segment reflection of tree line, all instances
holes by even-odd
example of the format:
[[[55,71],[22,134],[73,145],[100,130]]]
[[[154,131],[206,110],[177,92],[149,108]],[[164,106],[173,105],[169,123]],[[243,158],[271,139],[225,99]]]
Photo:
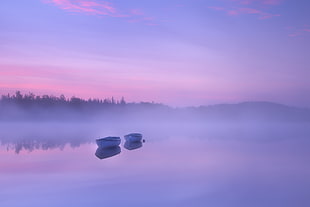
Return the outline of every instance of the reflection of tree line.
[[[90,143],[90,141],[89,140],[75,139],[32,139],[28,138],[30,139],[13,140],[1,139],[0,142],[2,146],[6,147],[7,150],[13,150],[17,153],[18,153],[23,150],[29,151],[30,152],[35,150],[39,150],[64,149],[65,146],[68,145],[73,148],[78,147],[83,144]]]
[[[30,139],[24,139],[11,141],[4,139],[0,139],[1,146],[4,146],[8,151],[13,150],[17,153],[17,154],[24,150],[31,152],[35,150],[47,150],[58,149],[63,150],[66,145],[68,145],[73,148],[78,147],[84,144],[91,143],[91,141],[89,140],[75,139],[54,139],[56,140],[50,139],[32,139],[28,138]],[[117,147],[105,148],[98,148],[96,152],[97,156],[103,158],[109,157],[120,153],[121,151],[118,145]],[[142,143],[141,141],[137,142],[130,142],[126,141],[124,144],[124,148],[131,150],[137,149],[142,147]]]

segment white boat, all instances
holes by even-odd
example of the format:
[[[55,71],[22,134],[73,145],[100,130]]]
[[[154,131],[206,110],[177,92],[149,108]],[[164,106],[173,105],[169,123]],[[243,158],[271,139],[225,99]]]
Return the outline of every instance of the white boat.
[[[129,134],[124,136],[125,140],[129,142],[141,142],[142,138],[142,134],[138,133],[131,133]]]
[[[99,146],[97,147],[104,148],[115,147],[120,145],[121,141],[120,137],[110,137],[112,136],[108,137],[96,139],[96,144]]]

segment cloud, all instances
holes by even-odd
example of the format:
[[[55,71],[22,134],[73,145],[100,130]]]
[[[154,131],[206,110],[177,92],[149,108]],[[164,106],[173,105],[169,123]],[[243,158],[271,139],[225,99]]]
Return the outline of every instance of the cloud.
[[[268,5],[277,5],[281,4],[283,0],[230,0],[228,1],[234,2],[238,4],[247,5],[253,4]]]
[[[263,4],[272,5],[277,5],[283,2],[281,1],[283,0],[264,0],[263,3]]]
[[[109,2],[104,1],[86,0],[46,0],[43,2],[53,4],[61,9],[71,12],[75,12],[87,14],[92,15],[103,15],[115,17],[123,17],[127,16],[122,14]]]
[[[247,8],[243,7],[244,8],[238,8],[234,10],[231,10],[227,11],[228,16],[229,15],[234,15],[232,16],[236,15],[247,14],[251,14],[258,15],[259,17],[259,19],[266,19],[271,18],[277,16],[281,16],[278,14],[273,14],[265,12],[261,10],[251,8]]]
[[[280,14],[274,14],[266,11],[268,8],[279,4],[283,1],[281,0],[228,0],[224,1],[224,6],[218,7],[220,6],[209,6],[208,8],[213,10],[218,11],[224,12],[230,16],[247,15],[257,15],[259,20],[260,19],[268,19],[273,17],[280,16]]]
[[[300,33],[292,33],[287,36],[291,37],[295,37],[300,36]]]
[[[131,14],[138,15],[144,15],[144,12],[142,10],[138,9],[132,9],[131,12]]]
[[[154,26],[158,25],[159,24],[155,23],[155,19],[154,17],[146,16],[144,11],[140,9],[133,9],[131,10],[130,11],[130,15],[131,13],[133,17],[128,20],[129,23],[131,23],[144,22],[145,25]]]
[[[294,37],[305,36],[310,34],[310,25],[302,25],[304,26],[296,27],[291,27],[291,26],[284,28],[287,29],[289,32],[288,36],[290,37]]]
[[[212,9],[218,11],[222,11],[226,9],[222,7],[212,6],[207,7],[210,9]]]
[[[240,14],[237,12],[239,11],[233,10],[229,10],[231,11],[227,11],[227,14],[233,16]]]
[[[45,3],[51,4],[63,10],[74,13],[80,13],[88,15],[105,16],[124,18],[127,18],[130,23],[142,22],[146,25],[158,25],[153,21],[155,21],[155,17],[149,17],[145,15],[145,12],[140,9],[132,9],[125,12],[121,11],[114,6],[111,2],[98,0],[41,0]]]

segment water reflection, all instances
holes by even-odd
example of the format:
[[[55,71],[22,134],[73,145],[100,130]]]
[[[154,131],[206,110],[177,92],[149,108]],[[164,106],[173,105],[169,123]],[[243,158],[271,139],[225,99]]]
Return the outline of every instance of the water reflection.
[[[5,149],[9,151],[13,150],[17,154],[23,151],[49,150],[56,149],[63,149],[67,146],[74,148],[81,146],[81,145],[93,142],[93,137],[97,137],[99,133],[95,126],[83,124],[73,123],[59,123],[49,122],[45,123],[33,122],[0,122],[0,143],[3,149]]]
[[[143,145],[141,141],[131,142],[133,141],[126,141],[124,145],[124,149],[125,148],[128,150],[132,150],[137,149],[142,147]]]
[[[3,139],[1,141],[1,145],[5,147],[8,151],[10,150],[14,150],[17,154],[21,152],[23,150],[29,151],[30,152],[35,150],[39,150],[64,149],[65,146],[68,145],[73,148],[78,147],[84,144],[90,143],[90,141],[85,139],[75,139],[77,140],[67,138],[55,139],[57,140],[49,139],[44,139],[44,137],[36,139],[31,139],[29,138],[25,139],[23,138],[10,141]]]
[[[237,140],[262,142],[269,141],[285,140],[294,138],[308,138],[310,134],[310,127],[306,124],[254,124],[228,124],[222,123],[221,125],[213,124],[203,124],[195,123],[191,125],[182,126],[175,124],[161,124],[149,126],[149,125],[126,123],[115,125],[106,123],[103,128],[103,123],[81,123],[77,122],[73,123],[35,122],[0,122],[0,143],[3,149],[12,150],[19,154],[22,151],[28,151],[58,149],[62,149],[68,146],[75,148],[88,143],[93,143],[96,137],[101,137],[104,135],[124,135],[131,131],[136,131],[137,129],[147,136],[150,143],[169,140],[172,137],[179,137],[180,139],[188,137],[196,138],[204,140]],[[123,147],[129,150],[141,148],[141,142],[133,143],[126,142]]]
[[[116,147],[111,147],[105,148],[101,147],[97,148],[96,152],[95,153],[96,157],[98,157],[100,159],[104,159],[115,156],[116,155],[120,154],[121,150],[122,149],[118,146],[114,146]]]
[[[309,191],[310,187],[310,164],[310,129],[309,125],[289,129],[288,127],[274,128],[257,126],[257,130],[248,127],[236,128],[229,128],[225,126],[217,130],[208,125],[199,130],[172,129],[167,126],[167,131],[154,125],[154,130],[147,128],[140,131],[147,136],[147,146],[140,142],[122,143],[121,147],[110,149],[97,148],[94,142],[95,138],[106,134],[121,135],[134,130],[129,128],[114,129],[110,130],[107,126],[95,128],[90,126],[88,132],[86,127],[81,125],[75,126],[48,127],[41,124],[19,128],[0,127],[0,141],[4,146],[8,144],[18,148],[15,150],[34,150],[34,153],[22,153],[18,156],[0,150],[0,180],[2,191],[0,188],[0,206],[8,206],[12,207],[27,206],[36,207],[73,206],[77,207],[110,205],[111,206],[186,207],[190,206],[201,207],[207,206],[220,207],[236,206],[241,207],[263,206],[282,207],[310,207]],[[55,150],[41,151],[64,146],[80,146],[74,149],[65,147],[63,151]],[[135,151],[127,151],[138,148],[142,149]],[[91,144],[81,144],[89,141]]]

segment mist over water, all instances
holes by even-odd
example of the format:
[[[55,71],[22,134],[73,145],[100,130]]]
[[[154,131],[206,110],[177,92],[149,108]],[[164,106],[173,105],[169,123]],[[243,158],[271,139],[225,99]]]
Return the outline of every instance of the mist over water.
[[[181,108],[173,108],[162,104],[88,101],[77,99],[70,100],[51,98],[29,100],[25,98],[6,98],[12,102],[1,102],[0,115],[0,184],[0,206],[17,207],[26,204],[33,207],[109,205],[114,206],[162,206],[229,207],[234,206],[243,207],[277,206],[286,207],[308,207],[310,203],[310,149],[310,116],[309,109],[302,109],[271,103],[261,102]],[[122,137],[120,146],[108,148],[98,148],[94,140],[108,136]],[[135,132],[142,133],[146,142],[125,142],[124,135]]]
[[[63,149],[67,145],[73,147],[78,147],[83,144],[90,143],[94,143],[95,139],[107,136],[123,136],[131,132],[140,132],[147,137],[148,142],[153,142],[166,140],[172,137],[188,138],[189,139],[193,138],[207,140],[234,140],[260,142],[269,141],[292,140],[308,140],[310,133],[309,123],[289,123],[241,122],[228,123],[224,122],[207,123],[203,122],[189,123],[181,122],[147,123],[142,120],[140,122],[136,121],[132,122],[128,121],[128,125],[124,122],[114,123],[116,122],[23,122],[0,122],[0,142],[2,146],[6,146],[8,150],[15,150],[16,154],[23,150],[30,151],[43,149],[44,150],[59,148]]]
[[[159,123],[127,120],[119,123],[106,121],[86,122],[77,121],[5,122],[0,122],[1,159],[1,188],[0,193],[4,199],[0,201],[1,206],[19,206],[25,203],[32,206],[71,206],[100,205],[125,206],[225,206],[310,206],[309,192],[310,160],[310,130],[309,123],[292,123],[240,122],[229,123],[225,121],[212,123],[204,122],[167,122]],[[120,148],[110,152],[98,151],[94,139],[105,136],[119,136],[123,139]],[[123,135],[132,132],[141,132],[146,142],[142,146],[132,150],[127,149]],[[115,153],[112,157],[104,158],[108,153]]]

